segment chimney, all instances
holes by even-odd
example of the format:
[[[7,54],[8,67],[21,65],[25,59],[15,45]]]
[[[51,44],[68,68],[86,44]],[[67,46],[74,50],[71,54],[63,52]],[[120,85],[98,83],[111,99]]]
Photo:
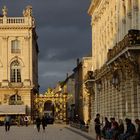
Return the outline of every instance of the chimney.
[[[79,58],[77,58],[77,67],[79,64]]]
[[[66,72],[66,78],[70,77],[69,76],[68,72],[67,74]]]

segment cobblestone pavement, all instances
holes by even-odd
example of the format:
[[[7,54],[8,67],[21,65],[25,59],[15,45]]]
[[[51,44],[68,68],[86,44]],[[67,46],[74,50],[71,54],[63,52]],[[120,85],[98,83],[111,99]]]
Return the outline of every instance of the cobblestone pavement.
[[[65,125],[48,125],[44,133],[41,127],[40,133],[39,131],[38,133],[37,130],[35,126],[33,125],[31,125],[27,127],[25,126],[19,126],[21,127],[15,126],[11,126],[10,131],[6,132],[5,131],[4,126],[1,126],[0,129],[0,140],[95,140],[88,136],[89,135],[85,132],[84,132],[77,130]]]

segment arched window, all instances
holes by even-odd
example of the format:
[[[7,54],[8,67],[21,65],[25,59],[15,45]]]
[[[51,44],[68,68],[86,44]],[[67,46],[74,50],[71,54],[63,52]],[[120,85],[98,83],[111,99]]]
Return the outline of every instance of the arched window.
[[[21,68],[20,63],[16,60],[11,63],[11,67],[10,72],[11,72],[10,79],[11,77],[11,82],[21,82]]]
[[[16,39],[16,40],[11,41],[11,53],[20,53],[20,41]]]

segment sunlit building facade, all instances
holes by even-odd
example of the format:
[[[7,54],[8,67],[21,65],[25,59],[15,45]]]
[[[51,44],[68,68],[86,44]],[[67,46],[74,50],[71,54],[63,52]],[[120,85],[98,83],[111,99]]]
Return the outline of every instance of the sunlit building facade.
[[[77,59],[77,67],[72,71],[74,71],[75,87],[75,110],[76,114],[75,112],[76,117],[78,117],[78,119],[84,121],[86,125],[87,123],[91,118],[91,103],[92,95],[94,95],[90,92],[92,92],[89,88],[87,84],[88,83],[87,80],[89,79],[87,79],[91,72],[92,68],[92,58],[90,57],[83,57],[81,61],[79,63],[79,59]]]
[[[23,12],[23,16],[21,17],[8,17],[8,10],[5,5],[2,9],[2,15],[0,18],[0,110],[0,115],[4,115],[7,114],[11,115],[22,114],[31,115],[33,107],[33,101],[35,93],[38,93],[39,88],[38,81],[38,53],[37,36],[35,30],[35,21],[33,17],[32,16],[32,8],[31,6],[27,6]],[[22,111],[20,110],[22,107]],[[11,109],[12,106],[12,111]]]
[[[93,72],[94,78],[90,81],[93,85],[94,97],[92,102],[94,107],[94,110],[92,114],[92,118],[94,118],[97,112],[101,114],[102,118],[106,116],[110,118],[110,117],[114,117],[117,119],[121,119],[130,118],[133,120],[140,117],[140,112],[140,0],[92,0],[91,4],[89,8],[88,12],[91,17],[92,35],[92,58]]]

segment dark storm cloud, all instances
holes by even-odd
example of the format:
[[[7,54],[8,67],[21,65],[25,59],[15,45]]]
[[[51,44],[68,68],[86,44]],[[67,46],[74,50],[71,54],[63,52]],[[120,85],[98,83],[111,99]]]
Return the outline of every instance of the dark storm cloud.
[[[90,18],[87,14],[87,11],[90,4],[90,0],[15,0],[11,1],[7,0],[0,0],[0,9],[5,4],[8,8],[8,16],[22,16],[22,12],[24,8],[28,5],[32,5],[33,9],[33,14],[36,20],[38,39],[39,51],[40,49],[39,58],[39,82],[41,87],[41,91],[46,89],[49,86],[54,86],[56,82],[65,78],[66,73],[72,71],[75,66],[75,58],[82,57],[90,53],[91,47],[91,35]]]
[[[91,46],[90,43],[91,42],[90,37],[89,30],[82,30],[82,31],[73,27],[74,28],[70,28],[66,27],[68,28],[50,28],[42,29],[42,34],[44,34],[44,38],[43,36],[40,41],[43,42],[44,40],[44,45],[46,40],[47,44],[49,44],[52,46],[44,46],[47,51],[42,51],[40,54],[41,57],[39,58],[42,60],[46,58],[47,58],[47,60],[53,59],[54,60],[60,60],[67,59],[67,60],[75,58],[80,57],[89,52],[90,47],[88,46]],[[45,35],[46,33],[46,37]]]

